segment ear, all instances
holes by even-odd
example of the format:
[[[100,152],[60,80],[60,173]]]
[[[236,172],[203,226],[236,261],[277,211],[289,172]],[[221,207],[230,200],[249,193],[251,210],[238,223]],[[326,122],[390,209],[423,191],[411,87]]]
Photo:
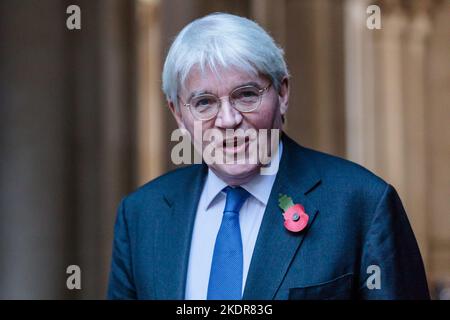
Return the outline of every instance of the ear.
[[[285,115],[288,109],[289,93],[289,81],[288,77],[284,77],[281,82],[281,84],[280,89],[278,93],[280,106],[280,112],[282,116]]]
[[[182,116],[181,112],[174,102],[170,100],[167,101],[169,108],[177,123],[179,128],[182,129],[186,129],[183,121],[182,120]]]

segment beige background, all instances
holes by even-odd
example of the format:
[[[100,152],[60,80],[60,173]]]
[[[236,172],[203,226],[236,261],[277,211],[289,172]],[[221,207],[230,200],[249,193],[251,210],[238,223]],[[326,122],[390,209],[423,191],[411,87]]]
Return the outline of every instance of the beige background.
[[[266,28],[283,47],[292,76],[290,105],[286,131],[301,144],[350,159],[367,167],[395,186],[404,202],[424,258],[430,286],[435,298],[441,285],[450,282],[450,125],[450,40],[450,0],[367,1],[363,0],[163,0],[82,0],[78,1],[50,0],[0,1],[0,244],[0,298],[104,298],[109,266],[115,209],[121,197],[143,183],[174,167],[170,161],[170,133],[176,127],[165,105],[160,89],[160,74],[164,55],[174,36],[188,21],[211,12],[225,11],[253,18]],[[82,14],[82,30],[70,31],[65,28],[66,9],[69,4],[79,4]],[[82,271],[82,291],[66,290],[66,266],[78,264]],[[382,30],[369,30],[366,26],[366,7],[371,4],[380,5],[382,15]]]

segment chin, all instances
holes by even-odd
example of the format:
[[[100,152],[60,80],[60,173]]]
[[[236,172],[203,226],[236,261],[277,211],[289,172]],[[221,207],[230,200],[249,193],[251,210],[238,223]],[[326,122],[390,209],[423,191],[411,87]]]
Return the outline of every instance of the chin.
[[[210,166],[217,175],[224,180],[229,184],[234,181],[238,184],[243,184],[249,180],[259,172],[259,164],[215,164]]]

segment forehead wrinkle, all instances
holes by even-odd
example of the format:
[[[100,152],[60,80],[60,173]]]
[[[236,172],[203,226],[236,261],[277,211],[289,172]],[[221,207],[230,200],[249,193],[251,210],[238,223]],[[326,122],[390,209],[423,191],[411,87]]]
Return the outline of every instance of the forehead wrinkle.
[[[262,88],[262,81],[263,77],[253,73],[233,68],[221,68],[212,70],[209,66],[202,70],[202,67],[197,65],[192,68],[187,77],[182,87],[182,89],[188,93],[190,98],[194,95],[196,95],[204,93],[218,95],[218,88],[222,87],[226,77],[220,75],[231,75],[232,80],[228,80],[232,82],[227,90],[230,92],[238,87],[252,84]],[[199,86],[195,86],[192,90],[187,85],[195,75],[199,77],[194,81],[201,84]],[[203,79],[214,76],[214,81],[209,81],[205,83]],[[218,85],[213,87],[213,82],[217,83]],[[232,77],[236,75],[236,77]]]
[[[262,85],[255,81],[247,81],[233,87],[229,92],[230,93],[237,89],[248,86],[254,86],[258,88],[258,89],[262,89],[263,87]],[[217,96],[217,94],[207,89],[199,90],[194,90],[189,96],[187,100],[189,101],[191,99],[195,97],[200,96],[205,94],[209,94]]]
[[[180,80],[185,83],[192,75],[197,72],[203,77],[210,74],[214,75],[217,80],[220,81],[222,80],[222,74],[229,72],[234,72],[248,75],[253,77],[258,75],[259,71],[250,63],[246,61],[233,61],[237,59],[229,59],[232,61],[218,61],[216,57],[201,52],[202,59],[196,59],[192,60],[189,64],[185,66],[184,70],[182,73],[183,76]]]

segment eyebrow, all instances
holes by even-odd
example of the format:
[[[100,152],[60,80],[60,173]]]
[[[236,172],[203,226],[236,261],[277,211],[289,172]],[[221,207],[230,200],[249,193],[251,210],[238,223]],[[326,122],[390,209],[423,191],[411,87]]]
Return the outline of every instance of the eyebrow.
[[[188,98],[187,101],[189,101],[194,97],[199,96],[205,94],[209,94],[216,95],[216,94],[209,90],[200,90],[196,91],[193,91]],[[239,88],[247,86],[254,86],[260,89],[261,89],[261,85],[258,83],[254,81],[250,81],[241,84],[233,88],[230,92],[231,92],[236,89]]]

